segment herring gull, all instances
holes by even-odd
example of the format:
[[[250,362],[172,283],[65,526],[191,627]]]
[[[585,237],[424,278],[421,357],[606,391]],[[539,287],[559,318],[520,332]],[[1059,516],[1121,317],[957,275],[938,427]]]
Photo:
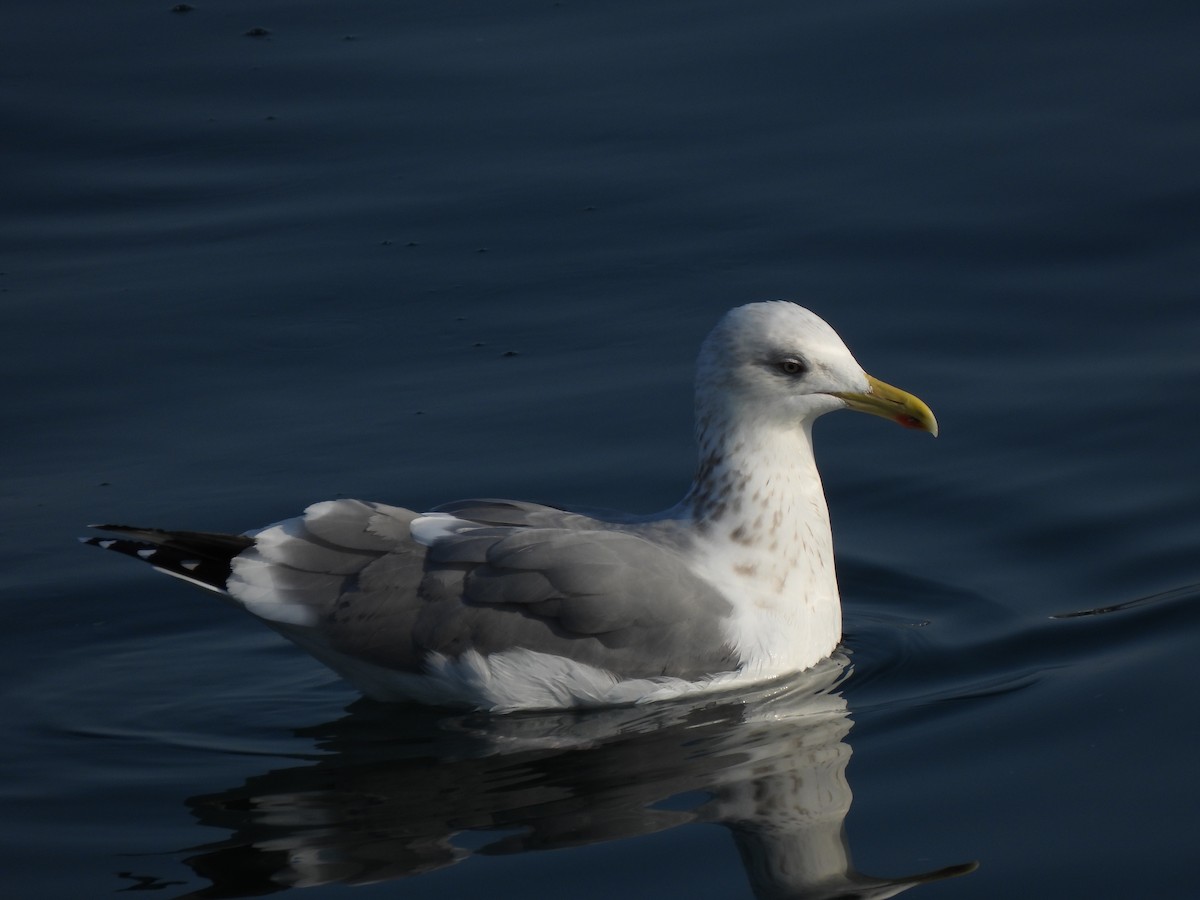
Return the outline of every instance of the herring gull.
[[[843,407],[870,413],[937,435],[936,419],[922,400],[867,375],[832,328],[812,312],[788,301],[767,301],[729,310],[703,342],[697,365],[695,404],[699,461],[692,485],[678,505],[652,516],[585,514],[529,502],[492,499],[454,501],[423,513],[380,503],[343,499],[316,503],[294,518],[239,535],[102,525],[116,536],[86,538],[85,542],[142,559],[158,570],[219,593],[301,646],[371,698],[493,710],[566,708],[644,702],[770,679],[811,667],[833,652],[841,639],[841,613],[827,506],[812,449],[811,426],[818,416]]]

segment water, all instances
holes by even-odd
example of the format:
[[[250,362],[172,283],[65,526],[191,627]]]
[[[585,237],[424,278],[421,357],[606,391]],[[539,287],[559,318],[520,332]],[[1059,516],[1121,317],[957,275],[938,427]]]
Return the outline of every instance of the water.
[[[1196,263],[1200,240],[1198,11],[1182,3],[918,3],[254,3],[24,4],[9,11],[0,50],[5,128],[0,147],[0,306],[4,313],[3,565],[5,778],[0,793],[0,868],[7,896],[80,898],[131,890],[230,898],[319,882],[306,896],[411,896],[827,896],[834,889],[898,889],[856,878],[959,873],[911,888],[920,897],[1193,897],[1200,516]],[[869,371],[930,401],[944,429],[937,442],[855,415],[830,416],[816,431],[839,551],[846,615],[846,664],[754,696],[620,714],[489,719],[375,707],[280,640],[203,595],[71,542],[86,521],[110,520],[216,530],[256,527],[330,496],[360,496],[419,507],[478,494],[649,511],[674,503],[691,476],[690,367],[698,341],[726,307],[778,295],[804,301],[836,325]],[[828,875],[824,895],[802,878]]]

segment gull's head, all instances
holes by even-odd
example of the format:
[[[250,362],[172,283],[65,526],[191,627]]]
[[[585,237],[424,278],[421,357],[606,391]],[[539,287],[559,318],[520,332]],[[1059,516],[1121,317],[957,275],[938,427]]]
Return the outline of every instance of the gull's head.
[[[787,428],[806,427],[816,417],[837,409],[848,408],[892,419],[903,426],[938,434],[937,422],[929,407],[917,398],[872,377],[863,370],[837,333],[813,312],[785,300],[752,303],[731,310],[720,321],[702,345],[697,368],[697,407],[701,419],[713,416]]]

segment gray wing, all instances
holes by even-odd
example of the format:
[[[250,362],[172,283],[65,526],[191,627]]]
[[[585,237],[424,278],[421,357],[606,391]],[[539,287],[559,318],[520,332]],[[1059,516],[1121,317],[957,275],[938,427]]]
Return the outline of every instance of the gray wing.
[[[721,625],[731,606],[714,588],[694,574],[677,551],[618,526],[548,507],[510,501],[465,501],[438,508],[461,521],[462,529],[436,537],[429,548],[413,539],[409,526],[417,515],[409,510],[345,499],[314,505],[304,515],[258,532],[255,547],[235,559],[228,590],[241,604],[295,638],[301,629],[336,652],[401,671],[419,671],[430,652],[456,657],[471,648],[485,655],[518,648],[564,656],[629,677],[673,676],[689,678],[735,668],[734,656],[724,641]]]

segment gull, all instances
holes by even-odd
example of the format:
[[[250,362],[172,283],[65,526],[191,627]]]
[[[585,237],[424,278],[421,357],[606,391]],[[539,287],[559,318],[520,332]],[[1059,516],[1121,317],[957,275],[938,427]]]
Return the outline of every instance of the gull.
[[[936,418],[922,401],[867,374],[832,328],[813,312],[784,300],[738,306],[725,314],[702,344],[697,364],[695,407],[699,461],[691,487],[677,505],[651,516],[575,512],[532,502],[495,499],[458,500],[425,512],[347,498],[316,503],[294,518],[238,535],[105,525],[91,526],[114,535],[80,540],[140,559],[165,573],[218,593],[299,645],[370,697],[380,700],[499,711],[607,706],[655,701],[763,682],[810,668],[834,652],[841,638],[841,612],[828,510],[813,451],[811,426],[820,415],[843,408],[870,413],[937,436]]]

